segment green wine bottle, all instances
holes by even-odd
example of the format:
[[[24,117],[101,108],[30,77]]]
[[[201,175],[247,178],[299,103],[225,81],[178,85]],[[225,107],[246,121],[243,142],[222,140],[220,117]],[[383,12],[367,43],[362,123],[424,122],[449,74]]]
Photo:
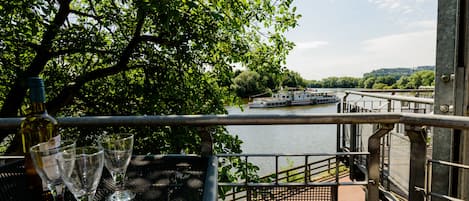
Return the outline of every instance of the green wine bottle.
[[[44,199],[45,192],[43,192],[44,188],[41,180],[34,167],[29,151],[30,147],[39,143],[50,141],[56,144],[60,141],[60,136],[58,132],[57,120],[55,119],[47,113],[45,105],[46,98],[45,94],[44,83],[42,79],[38,77],[31,77],[27,80],[30,96],[30,113],[26,115],[26,118],[20,123],[20,132],[22,140],[23,151],[25,158],[25,170],[27,190],[32,193],[31,197],[35,198]]]

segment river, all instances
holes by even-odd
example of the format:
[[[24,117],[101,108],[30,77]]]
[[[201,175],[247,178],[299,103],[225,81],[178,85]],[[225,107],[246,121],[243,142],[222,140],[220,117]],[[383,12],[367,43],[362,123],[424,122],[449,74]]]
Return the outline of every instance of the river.
[[[260,125],[248,126],[227,126],[228,131],[233,135],[238,135],[243,142],[242,147],[243,153],[254,154],[293,154],[326,153],[332,153],[336,152],[336,125],[266,125],[268,126]],[[337,108],[336,104],[323,104],[321,105],[298,106],[292,107],[268,108],[263,108],[249,109],[246,104],[243,106],[244,112],[238,107],[227,107],[228,114],[283,114],[324,113],[337,113]],[[273,158],[268,159],[264,157],[253,157],[248,159],[262,169],[258,172],[261,174],[274,172],[275,163]],[[281,169],[304,164],[304,157],[284,157],[279,160]],[[309,161],[320,160],[312,157],[307,160]]]

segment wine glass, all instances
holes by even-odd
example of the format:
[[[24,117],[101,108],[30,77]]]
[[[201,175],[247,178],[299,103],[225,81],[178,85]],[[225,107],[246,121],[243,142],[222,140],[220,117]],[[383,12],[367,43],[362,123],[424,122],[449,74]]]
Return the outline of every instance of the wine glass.
[[[135,194],[129,190],[125,190],[125,176],[126,170],[131,158],[133,148],[133,144],[134,138],[132,134],[121,133],[119,134],[107,134],[101,137],[99,141],[100,146],[103,148],[104,152],[105,166],[111,174],[116,187],[115,192],[108,197],[108,200],[117,201],[124,201],[133,199],[135,196]]]
[[[103,151],[101,148],[93,146],[86,146],[73,149],[66,149],[59,153],[56,158],[58,162],[62,179],[69,190],[78,201],[92,201],[94,197],[101,177],[104,164],[104,158]]]
[[[75,141],[71,140],[62,140],[58,141],[51,141],[40,143],[31,147],[30,150],[30,154],[36,171],[44,182],[45,182],[53,197],[54,201],[63,200],[64,192],[64,186],[59,171],[57,162],[55,158],[58,153],[62,150],[67,149],[72,149],[76,147]]]

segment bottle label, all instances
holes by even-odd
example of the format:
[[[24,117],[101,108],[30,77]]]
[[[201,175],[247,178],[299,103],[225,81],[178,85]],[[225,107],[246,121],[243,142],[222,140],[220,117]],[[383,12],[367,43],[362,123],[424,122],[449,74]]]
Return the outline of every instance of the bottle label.
[[[58,169],[58,165],[55,158],[58,152],[58,150],[56,153],[49,155],[41,157],[42,159],[42,165],[44,172],[49,179],[51,180],[55,180],[60,178],[60,174]],[[49,140],[48,142],[43,144],[40,148],[41,151],[57,148],[60,146],[60,135],[57,135]]]

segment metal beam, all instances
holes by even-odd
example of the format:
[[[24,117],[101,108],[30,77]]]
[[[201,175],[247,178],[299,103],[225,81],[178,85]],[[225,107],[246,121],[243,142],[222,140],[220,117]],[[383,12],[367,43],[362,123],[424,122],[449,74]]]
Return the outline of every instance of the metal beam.
[[[452,115],[466,115],[468,94],[467,90],[468,80],[466,73],[467,69],[467,43],[468,39],[467,24],[467,0],[438,0],[438,7],[437,42],[436,56],[435,91],[435,99],[434,110],[435,114]],[[437,160],[452,161],[459,160],[460,148],[460,140],[459,136],[461,132],[457,130],[439,128],[435,128],[433,138],[433,150],[432,157]],[[437,179],[432,180],[432,191],[439,194],[454,196],[458,190],[457,183],[459,176],[448,167],[435,164],[432,168],[432,177]],[[436,198],[433,200],[445,200]]]
[[[419,190],[425,188],[425,184],[426,158],[427,148],[426,144],[426,140],[427,134],[425,128],[420,127],[416,126],[406,126],[406,134],[409,138],[411,144],[410,155],[409,176],[410,174],[409,183],[409,195],[408,200],[417,201],[424,201],[425,197],[424,193]]]
[[[386,124],[401,123],[415,125],[422,125],[447,128],[465,129],[469,129],[469,117],[458,116],[440,115],[405,113],[349,113],[343,114],[325,113],[323,114],[316,113],[312,114],[289,114],[285,115],[277,114],[253,114],[247,115],[243,114],[233,115],[176,115],[154,116],[99,116],[77,117],[69,117],[57,118],[60,127],[74,127],[78,126],[85,127],[120,126],[164,126],[168,125],[197,126],[232,125],[279,125],[302,124]],[[22,118],[0,118],[0,128],[18,128]]]
[[[379,200],[380,172],[379,168],[380,164],[380,142],[382,137],[388,133],[394,128],[394,124],[381,124],[377,131],[373,135],[369,137],[368,142],[368,151],[370,154],[368,158],[368,162],[367,165],[369,181],[367,187],[367,200],[374,201]]]
[[[370,93],[355,91],[347,91],[344,93],[348,94],[352,94],[356,95],[363,96],[378,98],[389,100],[402,101],[412,102],[428,104],[433,104],[434,102],[434,100],[430,98],[422,98],[405,96],[395,95],[388,95],[384,94]]]

